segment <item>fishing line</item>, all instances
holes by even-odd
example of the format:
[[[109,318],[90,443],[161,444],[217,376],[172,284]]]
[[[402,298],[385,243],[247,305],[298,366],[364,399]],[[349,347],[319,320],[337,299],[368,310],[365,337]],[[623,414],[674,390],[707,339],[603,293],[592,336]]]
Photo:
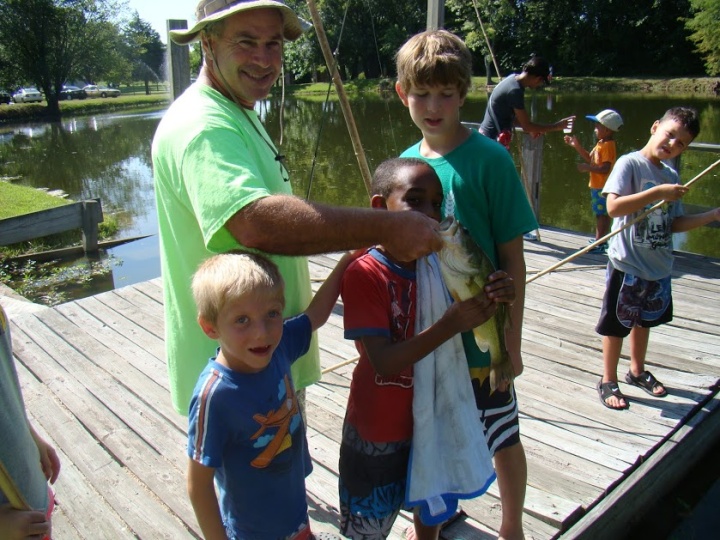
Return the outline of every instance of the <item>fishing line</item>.
[[[501,79],[501,76],[497,61],[492,48],[482,20],[480,16],[479,7],[478,9],[477,1],[473,0],[473,4],[484,38],[493,62],[497,75],[498,79]]]
[[[384,102],[388,119],[388,123],[390,130],[393,147],[393,154],[397,155],[399,154],[398,147],[394,131],[394,123],[392,120],[389,104],[389,99],[385,98],[384,86],[380,85],[380,92]],[[367,9],[370,16],[371,25],[377,56],[379,69],[381,77],[384,77],[385,72],[383,68],[374,22],[374,13],[369,0],[366,0]],[[392,83],[389,91],[392,96]]]
[[[328,109],[329,98],[332,88],[333,82],[331,77],[328,84],[328,87],[318,130],[315,147],[312,160],[311,167],[306,195],[306,200],[310,201],[310,194],[314,176],[314,172],[318,154],[321,137]],[[332,55],[333,57],[333,64],[329,72],[330,76],[334,72],[338,65],[339,49],[345,24],[349,9],[350,2],[347,2],[346,7],[341,26],[336,48]]]
[[[611,232],[557,263],[534,275],[526,280],[526,285],[546,274],[551,272],[601,244],[605,242],[610,238],[618,234],[646,217],[651,213],[670,201],[661,200],[622,227],[616,230]],[[707,173],[720,164],[720,158],[685,184],[684,187],[689,187]]]
[[[285,182],[289,182],[289,172],[284,162],[285,156],[278,151],[272,142],[267,140],[262,134],[260,130],[255,124],[237,97],[234,93],[225,77],[219,68],[212,44],[208,38],[208,46],[212,60],[220,82],[224,88],[225,92],[241,111],[260,139],[264,142],[274,155],[274,159],[279,163],[281,176]]]

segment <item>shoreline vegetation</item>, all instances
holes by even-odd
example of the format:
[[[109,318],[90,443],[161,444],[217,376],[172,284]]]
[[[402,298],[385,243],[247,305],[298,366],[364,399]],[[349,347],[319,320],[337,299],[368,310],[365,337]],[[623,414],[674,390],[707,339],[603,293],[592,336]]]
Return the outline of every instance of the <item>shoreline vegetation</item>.
[[[553,78],[552,85],[541,91],[553,94],[590,92],[599,93],[634,93],[664,95],[681,97],[700,96],[715,96],[720,98],[720,77],[666,78],[558,77]],[[63,117],[81,116],[85,115],[131,109],[137,110],[154,109],[168,105],[170,101],[170,93],[165,89],[166,85],[158,85],[150,95],[138,92],[131,87],[131,91],[126,90],[117,98],[93,98],[82,100],[61,101],[60,107]],[[0,105],[0,125],[5,124],[38,121],[46,121],[46,105],[33,103]],[[394,79],[360,79],[344,82],[346,92],[353,97],[381,97],[394,96]],[[329,82],[307,83],[309,84],[288,85],[285,89],[286,95],[316,99],[319,95],[326,96]],[[483,97],[488,93],[487,77],[473,77],[469,97]],[[271,95],[278,95],[281,89],[278,85]],[[333,87],[331,95],[336,98],[336,92]],[[499,81],[493,78],[491,84],[495,84]]]

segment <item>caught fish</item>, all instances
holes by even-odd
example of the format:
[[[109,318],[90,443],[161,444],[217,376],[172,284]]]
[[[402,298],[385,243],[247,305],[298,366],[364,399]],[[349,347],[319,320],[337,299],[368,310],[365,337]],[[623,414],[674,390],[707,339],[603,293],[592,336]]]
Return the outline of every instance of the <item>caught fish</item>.
[[[494,265],[481,248],[477,245],[468,232],[458,221],[448,216],[440,225],[440,233],[445,244],[438,254],[443,279],[452,297],[457,301],[462,301],[477,295],[482,292],[489,276],[495,271]],[[490,387],[493,392],[503,381],[510,382],[515,375],[505,344],[505,330],[510,323],[509,314],[506,303],[499,303],[496,312],[488,321],[473,329],[476,344],[481,351],[490,353],[491,362],[490,371]]]

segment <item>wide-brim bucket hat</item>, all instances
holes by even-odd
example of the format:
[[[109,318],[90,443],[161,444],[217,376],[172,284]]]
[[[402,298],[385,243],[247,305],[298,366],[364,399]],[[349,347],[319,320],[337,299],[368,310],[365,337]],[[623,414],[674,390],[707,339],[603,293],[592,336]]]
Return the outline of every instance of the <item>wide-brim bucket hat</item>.
[[[202,0],[198,5],[196,10],[197,22],[190,29],[182,30],[171,30],[169,34],[172,41],[180,45],[185,45],[198,40],[203,29],[209,24],[226,18],[243,11],[265,8],[274,8],[280,10],[284,22],[283,37],[289,41],[293,41],[300,37],[304,31],[311,28],[311,24],[300,18],[283,0]]]

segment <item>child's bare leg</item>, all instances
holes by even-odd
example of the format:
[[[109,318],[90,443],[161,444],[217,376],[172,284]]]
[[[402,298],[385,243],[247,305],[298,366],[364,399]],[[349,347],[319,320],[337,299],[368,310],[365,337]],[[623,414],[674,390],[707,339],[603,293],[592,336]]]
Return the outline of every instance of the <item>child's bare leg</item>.
[[[412,537],[409,531],[406,540],[437,540],[439,536],[441,525],[433,525],[435,526],[426,525],[422,522],[417,512],[414,512],[413,519],[414,525],[413,529],[414,537]]]
[[[596,239],[599,239],[610,233],[611,219],[608,215],[598,215],[596,222]]]
[[[502,519],[498,537],[499,540],[522,540],[524,537],[522,520],[527,480],[527,464],[524,449],[521,442],[495,452],[494,461],[501,501]]]
[[[603,359],[604,369],[602,382],[618,382],[617,371],[618,364],[623,342],[623,338],[611,336],[603,336],[602,345],[603,343]],[[625,407],[627,405],[625,401],[614,396],[607,397],[606,403],[613,408]]]
[[[649,339],[650,329],[642,327],[636,326],[631,329],[629,338],[630,344],[630,351],[631,359],[630,368],[634,376],[637,376],[644,372],[646,356]]]
[[[630,335],[630,348],[631,358],[630,369],[633,376],[637,377],[645,371],[645,364],[650,332],[650,328],[640,327],[637,326],[632,328]],[[665,394],[665,389],[662,384],[657,384],[653,390],[654,394]]]

